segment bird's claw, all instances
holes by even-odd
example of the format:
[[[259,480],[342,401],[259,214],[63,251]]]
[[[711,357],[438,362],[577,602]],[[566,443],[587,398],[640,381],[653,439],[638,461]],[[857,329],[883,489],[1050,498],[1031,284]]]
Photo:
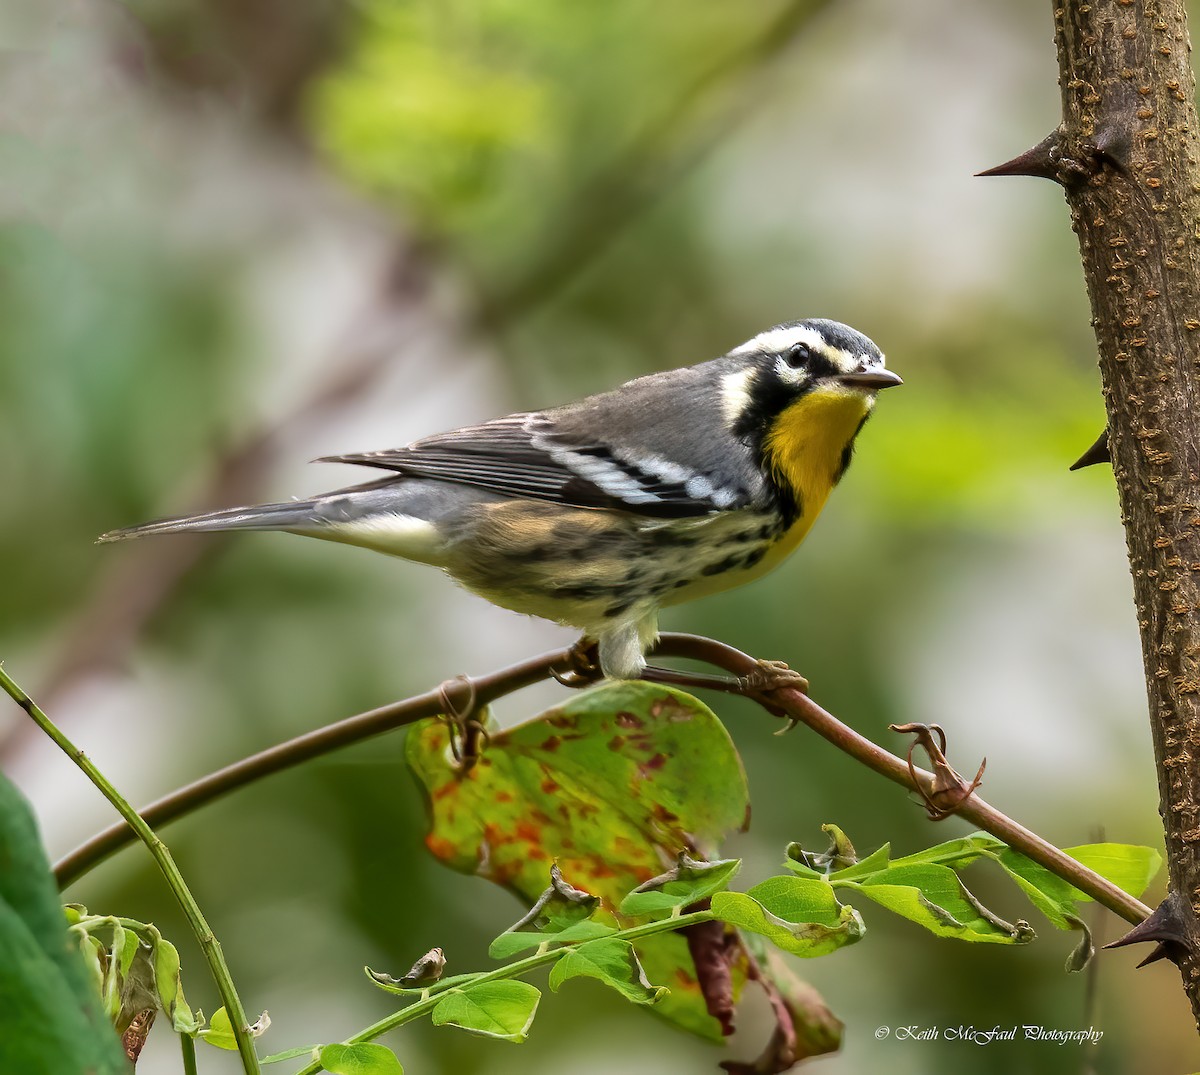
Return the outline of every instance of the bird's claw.
[[[769,692],[783,688],[795,689],[804,694],[808,695],[809,683],[805,677],[788,666],[784,661],[759,660],[755,669],[746,675],[738,678],[738,683],[742,690],[750,692]]]
[[[566,667],[561,669],[552,667],[549,671],[551,676],[562,685],[572,688],[581,688],[593,684],[602,677],[603,673],[599,663],[598,644],[585,636],[576,642],[568,651]]]

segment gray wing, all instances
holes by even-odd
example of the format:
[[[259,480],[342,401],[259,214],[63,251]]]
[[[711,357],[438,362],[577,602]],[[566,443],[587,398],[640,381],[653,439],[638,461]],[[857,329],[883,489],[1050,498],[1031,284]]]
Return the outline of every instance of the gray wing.
[[[682,518],[741,508],[757,501],[763,489],[748,446],[737,443],[731,452],[727,443],[715,437],[721,404],[713,378],[697,375],[702,366],[639,379],[617,389],[556,410],[518,414],[419,440],[402,449],[327,457],[323,460],[374,466],[408,475],[482,488],[501,494],[592,508],[609,508],[657,518]]]

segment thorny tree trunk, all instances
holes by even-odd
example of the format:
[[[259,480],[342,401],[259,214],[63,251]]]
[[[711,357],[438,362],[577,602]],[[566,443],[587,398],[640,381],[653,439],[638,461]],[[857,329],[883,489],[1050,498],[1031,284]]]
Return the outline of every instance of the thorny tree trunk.
[[[1079,241],[1092,309],[1109,422],[1108,446],[1120,495],[1144,659],[1172,895],[1147,938],[1168,941],[1163,953],[1178,961],[1193,1012],[1200,1024],[1200,729],[1200,162],[1200,141],[1185,7],[1181,0],[1056,0],[1054,12],[1064,119],[1059,129],[1033,150],[995,172],[1043,175],[1062,183]]]

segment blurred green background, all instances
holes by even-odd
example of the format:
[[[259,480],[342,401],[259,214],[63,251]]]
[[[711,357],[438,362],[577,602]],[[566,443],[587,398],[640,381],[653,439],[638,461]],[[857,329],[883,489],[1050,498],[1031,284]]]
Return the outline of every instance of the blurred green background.
[[[802,551],[767,582],[667,613],[664,628],[704,632],[804,670],[819,701],[869,736],[902,749],[888,722],[939,721],[964,772],[987,754],[986,797],[1061,846],[1096,838],[1161,845],[1136,631],[1111,472],[1066,472],[1104,423],[1082,278],[1061,195],[1048,183],[971,178],[1038,140],[1059,118],[1049,6],[689,0],[571,4],[549,0],[9,0],[0,11],[0,564],[0,657],[133,801],[143,802],[234,758],[343,716],[570,641],[567,632],[486,606],[429,570],[346,548],[270,534],[94,547],[95,534],[161,514],[318,491],[354,480],[357,472],[304,462],[321,454],[387,447],[458,424],[567,400],[637,374],[711,358],[773,323],[805,315],[841,318],[875,338],[908,386],[883,398],[846,479]],[[249,1008],[275,1021],[263,1051],[340,1038],[390,1009],[360,973],[364,963],[398,973],[433,944],[445,947],[454,971],[486,966],[485,943],[519,914],[509,895],[443,870],[422,851],[423,810],[394,735],[273,778],[165,831],[218,933]],[[1074,939],[1054,933],[1007,886],[967,876],[1002,915],[1034,917],[1040,940],[1023,949],[957,946],[866,906],[866,941],[800,968],[848,1025],[842,1055],[816,1062],[829,1073],[1108,1072],[1196,1070],[1200,1049],[1173,967],[1132,971],[1141,951],[1104,954],[1094,984],[1061,968]],[[933,828],[899,791],[800,729],[783,740],[751,705],[714,698],[747,762],[754,826],[726,849],[747,859],[747,881],[773,871],[788,840],[822,846],[821,822],[838,822],[865,852],[889,839],[900,853],[967,831],[958,819]],[[419,1025],[390,1038],[410,1072],[706,1072],[724,1056],[756,1056],[768,1031],[765,1004],[749,1005],[730,1052],[689,1040],[587,981],[546,999],[529,1043],[518,1048]],[[55,857],[113,819],[105,803],[10,707],[0,707],[0,762],[33,800]],[[183,948],[190,1001],[212,1011],[216,999],[180,918],[142,852],[129,850],[69,891],[93,909],[156,921]],[[1105,1032],[1095,1054],[1070,1045],[877,1041],[876,1027],[1028,1024]],[[138,1070],[178,1071],[175,1042],[159,1028]],[[499,716],[513,722],[562,694],[549,686],[505,701]],[[206,1051],[203,1071],[238,1071],[235,1058]],[[1097,915],[1100,940],[1121,927]]]

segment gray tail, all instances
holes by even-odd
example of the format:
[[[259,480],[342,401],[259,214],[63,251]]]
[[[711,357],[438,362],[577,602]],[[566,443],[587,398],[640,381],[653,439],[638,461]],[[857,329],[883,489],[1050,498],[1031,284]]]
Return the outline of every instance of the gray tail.
[[[198,515],[170,517],[135,526],[114,530],[101,535],[96,543],[108,543],[150,535],[178,533],[235,530],[274,530],[311,529],[318,521],[312,501],[296,501],[255,506],[232,508]]]

